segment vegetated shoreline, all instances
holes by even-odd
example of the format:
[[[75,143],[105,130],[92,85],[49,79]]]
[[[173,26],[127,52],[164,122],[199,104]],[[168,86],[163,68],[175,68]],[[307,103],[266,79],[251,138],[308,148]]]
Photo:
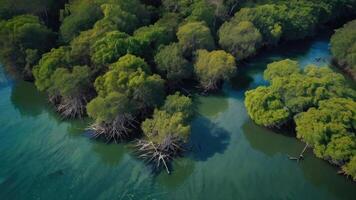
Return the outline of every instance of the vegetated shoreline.
[[[327,32],[327,37],[331,36],[332,32],[332,29],[323,27],[325,28],[321,29],[315,34],[302,39],[289,41],[281,41],[278,45],[272,46],[264,46],[254,55],[245,59],[239,62],[253,62],[253,59],[268,50],[272,50],[277,49],[281,46],[292,44],[296,44],[303,41],[312,41],[319,37],[322,30]],[[124,140],[119,141],[121,142],[131,144],[135,148],[134,152],[137,156],[142,158],[144,157],[142,153],[136,149],[144,148],[142,147],[152,143],[142,143],[145,141],[141,139],[144,135],[140,127],[135,127],[132,132],[136,134],[131,135]],[[277,134],[277,133],[282,131],[286,131],[291,134],[291,136],[296,137],[295,126],[295,122],[291,119],[288,121],[291,123],[286,123],[283,127],[279,128],[273,127],[264,127],[270,130]],[[184,93],[189,96],[196,94],[205,95],[209,95],[209,94],[199,89],[197,90],[198,83],[196,81],[194,86],[188,84],[186,89],[180,91]],[[14,71],[8,71],[12,68],[3,67],[9,74],[13,78],[19,80],[21,79],[21,75]],[[168,173],[169,173],[171,169],[171,164],[169,163],[163,164],[169,167],[162,166],[162,162],[157,169],[154,165],[152,169],[154,173],[155,172],[159,172],[160,167],[165,167]],[[70,118],[65,118],[61,117],[62,120],[69,121],[74,120]],[[34,83],[34,79],[30,80],[24,80],[28,82]],[[219,92],[219,90],[214,90],[209,92],[211,93]],[[137,120],[142,121],[146,118],[142,116],[141,119]],[[50,106],[56,105],[48,101]],[[136,139],[139,142],[136,144],[140,146],[135,146]],[[177,154],[182,155],[182,151]],[[148,160],[151,158],[145,158],[144,159]],[[60,113],[57,112],[60,118]],[[103,142],[108,140],[103,139]],[[189,150],[189,147],[184,148]],[[142,150],[147,151],[147,148]],[[332,164],[336,167],[338,165]],[[248,68],[243,70],[249,70]],[[221,82],[218,84],[221,86]],[[88,122],[89,126],[91,122]],[[97,136],[91,136],[96,138]],[[327,160],[329,163],[333,163]],[[168,163],[171,159],[167,161]],[[152,164],[157,164],[156,162]],[[54,109],[55,112],[57,109]],[[325,33],[323,35],[324,37]]]
[[[333,58],[331,62],[332,62],[332,66],[333,66],[340,70],[344,75],[349,77],[352,80],[356,82],[356,74],[352,72],[352,70],[349,66],[345,64],[346,65],[341,65],[337,60],[336,58]]]
[[[36,87],[41,91],[46,91],[49,99],[63,118],[79,118],[86,114],[95,120],[91,127],[96,136],[105,138],[109,141],[119,142],[127,139],[134,135],[132,131],[141,130],[148,143],[154,141],[163,153],[156,157],[156,146],[150,156],[159,165],[162,157],[166,169],[165,157],[172,158],[164,152],[176,148],[175,141],[185,141],[189,138],[192,103],[190,98],[174,91],[186,92],[182,89],[168,86],[177,86],[178,82],[194,79],[205,92],[214,91],[220,88],[223,81],[227,81],[236,74],[236,62],[252,56],[263,47],[276,45],[288,40],[304,39],[315,34],[316,30],[335,18],[333,14],[337,16],[348,15],[352,8],[352,3],[347,2],[341,5],[334,2],[319,1],[324,7],[316,3],[304,1],[291,2],[285,1],[256,3],[255,7],[242,7],[232,18],[231,11],[237,5],[233,5],[229,15],[220,12],[219,7],[204,0],[198,0],[182,5],[178,2],[174,6],[164,3],[151,7],[150,2],[130,1],[84,3],[80,1],[76,4],[69,2],[61,12],[59,33],[53,32],[37,17],[26,12],[22,15],[6,16],[7,20],[1,21],[0,32],[4,38],[12,36],[17,40],[0,43],[2,48],[1,56],[22,66],[15,66],[26,73],[32,70]],[[230,3],[219,2],[228,11]]]

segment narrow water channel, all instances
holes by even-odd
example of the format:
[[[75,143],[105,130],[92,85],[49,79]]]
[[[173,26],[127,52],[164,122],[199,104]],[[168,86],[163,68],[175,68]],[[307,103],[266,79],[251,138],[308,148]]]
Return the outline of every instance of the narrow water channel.
[[[60,199],[175,199],[223,200],[236,199],[354,199],[356,195],[356,184],[337,174],[337,169],[325,162],[314,157],[312,152],[308,152],[304,161],[299,164],[288,159],[288,155],[297,155],[304,146],[288,133],[276,133],[255,125],[248,117],[243,103],[245,91],[267,83],[263,80],[262,73],[268,63],[286,58],[297,59],[303,67],[308,64],[330,65],[329,37],[320,37],[313,40],[284,45],[275,50],[268,50],[247,62],[238,66],[239,74],[231,83],[225,84],[221,93],[209,96],[195,96],[194,101],[199,113],[192,122],[191,153],[185,157],[174,161],[174,172],[170,175],[163,173],[155,175],[140,161],[133,156],[129,144],[107,144],[87,138],[84,129],[88,122],[72,121],[62,122],[47,104],[44,94],[37,92],[33,84],[10,79],[0,68],[0,199],[46,199],[50,196],[51,200]]]

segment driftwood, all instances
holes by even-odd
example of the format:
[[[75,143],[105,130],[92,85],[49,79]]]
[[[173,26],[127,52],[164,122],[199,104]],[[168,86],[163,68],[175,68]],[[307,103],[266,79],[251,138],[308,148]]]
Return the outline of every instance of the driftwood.
[[[300,156],[296,157],[289,156],[290,161],[291,160],[296,160],[298,163],[299,161],[304,159],[304,155],[303,155],[308,147],[310,146],[306,143],[306,144],[302,151],[299,155]]]

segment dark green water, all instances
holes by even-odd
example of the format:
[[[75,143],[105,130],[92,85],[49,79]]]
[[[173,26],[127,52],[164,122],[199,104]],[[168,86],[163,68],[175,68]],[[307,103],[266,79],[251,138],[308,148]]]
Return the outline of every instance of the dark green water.
[[[330,57],[328,46],[328,38],[320,38],[310,42],[306,41],[301,44],[290,44],[275,50],[262,54],[248,63],[239,66],[240,75],[234,79],[232,84],[226,84],[220,94],[207,97],[199,97],[195,99],[199,114],[192,123],[192,152],[186,157],[175,161],[173,174],[162,173],[154,176],[147,167],[133,156],[129,145],[106,144],[89,139],[83,130],[87,122],[61,122],[46,104],[45,96],[37,92],[32,84],[19,81],[12,81],[0,70],[0,199],[52,199],[165,199],[169,200],[182,199],[220,200],[239,199],[356,199],[356,184],[337,174],[337,169],[325,162],[314,157],[312,153],[308,152],[304,161],[298,164],[288,159],[288,155],[297,155],[304,145],[287,134],[277,134],[255,125],[248,117],[243,104],[245,90],[265,83],[261,77],[267,63],[285,58],[293,58],[299,60],[303,66],[310,63],[321,64],[314,59],[322,57],[322,64],[328,64]]]

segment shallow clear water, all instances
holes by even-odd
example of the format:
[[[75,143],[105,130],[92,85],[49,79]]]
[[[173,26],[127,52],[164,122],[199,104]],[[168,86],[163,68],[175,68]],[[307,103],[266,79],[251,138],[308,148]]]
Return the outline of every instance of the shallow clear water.
[[[239,66],[239,76],[234,79],[231,84],[226,84],[221,93],[207,97],[199,96],[194,97],[199,115],[192,121],[192,151],[187,157],[178,159],[174,162],[174,172],[170,175],[163,173],[155,175],[141,162],[132,155],[132,150],[128,144],[107,144],[87,138],[84,129],[87,123],[78,121],[62,122],[46,103],[44,94],[37,92],[33,84],[9,79],[0,70],[0,199],[123,199],[200,199],[204,200],[217,199],[344,199],[356,199],[356,184],[337,174],[337,169],[325,162],[314,157],[311,151],[306,154],[306,159],[299,164],[288,159],[288,155],[297,155],[304,145],[286,133],[276,133],[255,125],[248,117],[243,103],[245,90],[264,84],[262,73],[267,63],[285,58],[293,58],[299,60],[303,66],[311,63],[318,64],[328,64],[330,57],[328,46],[328,38],[321,38],[310,41],[303,41],[298,44],[289,44],[274,50],[269,50],[248,62]]]

